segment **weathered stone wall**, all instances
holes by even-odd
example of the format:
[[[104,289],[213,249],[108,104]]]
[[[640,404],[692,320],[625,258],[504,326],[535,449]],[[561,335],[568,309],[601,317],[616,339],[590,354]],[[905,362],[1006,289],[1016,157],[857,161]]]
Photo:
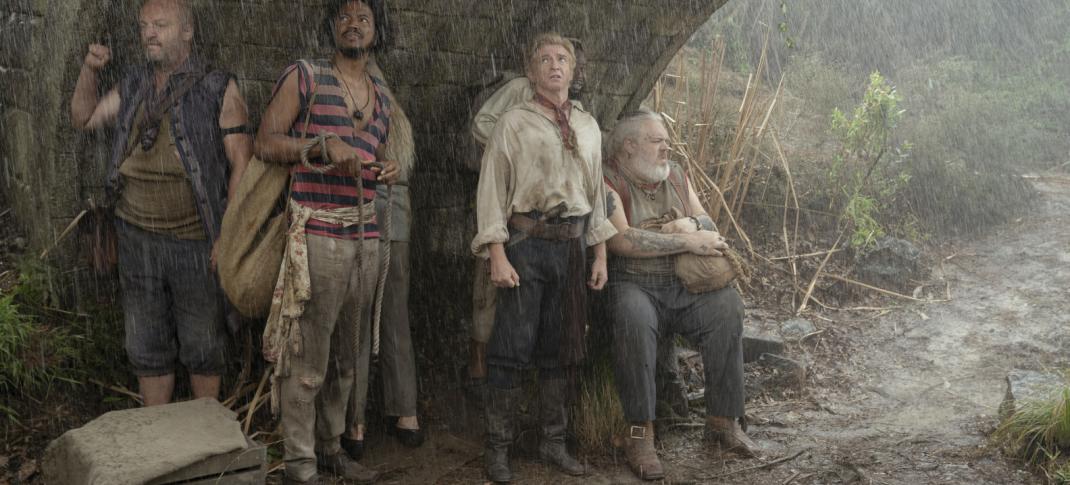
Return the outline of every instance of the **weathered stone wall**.
[[[380,62],[415,125],[419,168],[413,184],[417,225],[414,234],[414,326],[421,339],[459,343],[464,336],[461,321],[468,313],[468,239],[473,221],[470,205],[477,174],[464,170],[462,160],[470,139],[465,130],[471,103],[488,74],[501,69],[519,70],[522,46],[535,33],[552,29],[583,40],[590,60],[588,106],[605,127],[624,109],[637,107],[679,47],[725,0],[393,0],[390,5],[397,29],[396,48]],[[88,42],[104,40],[114,48],[115,66],[102,73],[106,85],[116,81],[122,64],[138,61],[136,0],[0,0],[0,134],[4,192],[35,248],[49,247],[68,223],[91,200],[100,200],[109,133],[78,134],[69,127],[69,99]],[[317,44],[321,1],[261,0],[199,0],[200,44],[208,58],[234,72],[256,118],[265,105],[276,77],[292,60],[322,53]],[[77,247],[68,241],[55,252],[73,262]],[[441,356],[423,355],[425,363]]]

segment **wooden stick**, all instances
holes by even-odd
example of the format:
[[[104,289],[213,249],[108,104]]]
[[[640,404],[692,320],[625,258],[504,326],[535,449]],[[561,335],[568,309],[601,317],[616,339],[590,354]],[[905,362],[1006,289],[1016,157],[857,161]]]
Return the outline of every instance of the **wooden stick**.
[[[793,460],[811,449],[809,448],[804,448],[792,455],[758,465],[738,469],[715,475],[707,475],[707,478],[711,480],[719,480],[734,475],[745,472],[758,470],[772,467],[785,462]]]
[[[776,257],[768,259],[771,261],[796,260],[810,257],[821,256],[828,254],[830,252],[827,250],[825,251],[821,251],[789,256]],[[842,249],[838,249],[834,252],[842,251]]]
[[[931,303],[946,302],[951,300],[941,300],[921,299],[888,290],[883,289],[844,277],[831,274],[827,274],[826,277],[864,288],[887,295],[911,301],[926,303]]]
[[[800,315],[803,311],[805,311],[817,282],[830,258],[836,251],[841,241],[846,233],[846,226],[840,233],[832,248],[828,252],[820,264],[811,280],[805,293],[801,304],[796,312],[796,315]]]
[[[141,396],[121,386],[107,385],[96,379],[88,379],[88,382],[92,383],[100,387],[126,396],[131,398],[140,404],[144,404],[143,400]]]
[[[45,259],[50,252],[52,250],[60,244],[73,230],[89,211],[84,209],[69,223],[52,244],[51,246],[46,249],[40,254],[39,259]]]
[[[265,385],[274,370],[273,365],[264,370],[256,392],[253,397],[246,415],[244,426],[244,433],[248,435],[252,423],[252,419],[259,406],[257,404],[262,394]]]

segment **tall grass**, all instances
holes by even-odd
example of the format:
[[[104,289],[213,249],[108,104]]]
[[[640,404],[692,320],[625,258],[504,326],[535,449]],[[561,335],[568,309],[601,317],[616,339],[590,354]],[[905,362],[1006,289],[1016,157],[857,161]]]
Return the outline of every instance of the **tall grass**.
[[[578,406],[574,413],[574,430],[582,448],[590,453],[610,453],[612,436],[622,431],[626,424],[614,381],[610,359],[604,359],[595,363],[589,375],[582,381]]]
[[[1052,399],[1027,402],[1021,405],[1019,409],[1005,419],[993,435],[993,439],[1009,454],[1041,469],[1056,483],[1070,483],[1070,467],[1067,466],[1064,454],[1070,450],[1070,387],[1063,389],[1059,395]]]

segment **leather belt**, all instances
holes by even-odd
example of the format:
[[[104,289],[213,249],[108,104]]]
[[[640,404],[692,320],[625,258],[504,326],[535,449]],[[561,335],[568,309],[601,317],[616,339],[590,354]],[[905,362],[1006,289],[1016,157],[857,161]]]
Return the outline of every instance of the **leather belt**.
[[[513,214],[509,219],[508,226],[522,233],[528,237],[550,240],[561,241],[578,238],[583,234],[585,226],[583,217],[569,218],[568,222],[554,223],[535,219],[524,214]]]

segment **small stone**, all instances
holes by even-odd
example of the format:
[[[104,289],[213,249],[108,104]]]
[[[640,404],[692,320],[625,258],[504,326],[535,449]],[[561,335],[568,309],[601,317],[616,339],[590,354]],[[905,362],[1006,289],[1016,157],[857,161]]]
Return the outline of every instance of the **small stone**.
[[[861,281],[882,286],[886,285],[901,289],[910,286],[910,281],[917,281],[925,278],[929,272],[928,267],[924,262],[922,252],[911,242],[901,239],[886,236],[879,239],[873,247],[859,253],[856,259],[856,273]]]
[[[766,382],[775,386],[766,385],[765,388],[774,387],[780,387],[800,389],[805,385],[807,370],[805,365],[796,360],[781,356],[772,354],[764,354],[758,359],[758,364],[770,370]]]
[[[745,363],[749,363],[757,361],[762,354],[775,354],[779,355],[783,354],[785,342],[779,337],[773,335],[763,334],[749,334],[745,331],[743,337],[743,354]]]
[[[785,339],[792,340],[799,340],[817,331],[816,326],[809,320],[801,318],[796,318],[787,321],[781,324],[780,333]]]
[[[1028,370],[1015,369],[1010,372],[1006,378],[1006,391],[1004,399],[999,408],[1000,418],[1005,419],[1020,409],[1021,405],[1028,402],[1048,400],[1058,396],[1060,392],[1066,388],[1068,384],[1066,380],[1057,374],[1051,374]]]

